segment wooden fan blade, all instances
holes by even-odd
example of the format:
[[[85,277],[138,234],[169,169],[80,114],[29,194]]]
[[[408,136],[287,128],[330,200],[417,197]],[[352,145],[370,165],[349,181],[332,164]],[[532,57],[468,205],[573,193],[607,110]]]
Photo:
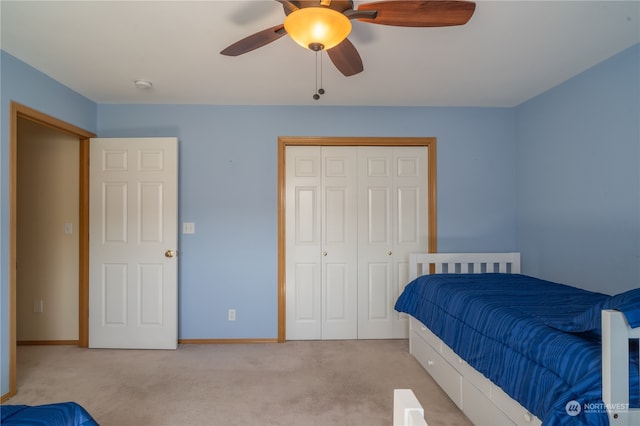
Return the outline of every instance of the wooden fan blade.
[[[286,34],[283,23],[272,27],[261,31],[236,42],[220,52],[222,55],[233,56],[237,56],[256,49],[272,42],[278,39]]]
[[[463,25],[467,23],[475,11],[475,3],[471,1],[447,0],[427,0],[425,1],[385,1],[362,4],[358,7],[358,11],[373,10],[378,12],[375,18],[357,18],[361,21],[385,25],[409,27],[437,27]]]
[[[346,76],[350,76],[362,72],[364,68],[360,55],[354,45],[347,39],[344,39],[341,43],[327,51],[328,55],[333,63],[340,72]]]

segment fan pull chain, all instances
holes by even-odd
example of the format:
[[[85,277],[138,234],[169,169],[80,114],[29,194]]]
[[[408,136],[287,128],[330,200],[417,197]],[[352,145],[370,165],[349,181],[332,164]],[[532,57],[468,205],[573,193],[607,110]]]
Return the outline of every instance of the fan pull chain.
[[[322,87],[322,50],[320,50],[315,52],[316,56],[316,92],[313,96],[313,100],[319,100],[320,95],[324,95],[325,91]],[[318,73],[320,76],[320,88],[318,88]]]
[[[318,91],[319,94],[322,95],[326,92],[325,91],[322,86],[323,86],[323,51],[325,50],[321,50],[320,53],[320,87]]]

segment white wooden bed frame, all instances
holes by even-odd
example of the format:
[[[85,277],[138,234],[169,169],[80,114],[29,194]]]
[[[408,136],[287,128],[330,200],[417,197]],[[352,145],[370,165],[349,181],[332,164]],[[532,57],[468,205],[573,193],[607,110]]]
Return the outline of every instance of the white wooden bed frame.
[[[410,352],[421,364],[470,420],[476,425],[540,425],[541,421],[484,376],[469,365],[420,322],[410,316]],[[606,409],[612,426],[625,426],[640,425],[640,409],[629,409],[628,366],[628,339],[640,339],[640,328],[630,328],[623,314],[617,311],[603,311],[602,320],[603,341],[602,346],[603,399],[605,406],[595,408]],[[421,253],[410,255],[409,268],[410,280],[431,273],[520,273],[520,253]]]
[[[394,389],[394,407],[393,426],[429,426],[424,418],[424,410],[411,389]]]

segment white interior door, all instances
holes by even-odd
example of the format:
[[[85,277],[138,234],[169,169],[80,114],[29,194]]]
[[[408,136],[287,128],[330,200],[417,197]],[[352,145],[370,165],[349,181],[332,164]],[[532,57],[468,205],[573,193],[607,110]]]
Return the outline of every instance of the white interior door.
[[[98,138],[91,140],[90,153],[90,271],[89,294],[89,347],[96,348],[177,349],[177,235],[177,206],[178,142],[176,138]]]

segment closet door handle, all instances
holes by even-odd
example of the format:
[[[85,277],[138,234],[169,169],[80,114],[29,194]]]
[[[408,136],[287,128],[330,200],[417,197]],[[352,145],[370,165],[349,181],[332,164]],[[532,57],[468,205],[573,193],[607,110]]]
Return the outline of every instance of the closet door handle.
[[[323,256],[327,256],[327,252],[325,250],[323,253]]]
[[[388,251],[387,255],[388,254],[390,257],[392,255],[392,251]]]

